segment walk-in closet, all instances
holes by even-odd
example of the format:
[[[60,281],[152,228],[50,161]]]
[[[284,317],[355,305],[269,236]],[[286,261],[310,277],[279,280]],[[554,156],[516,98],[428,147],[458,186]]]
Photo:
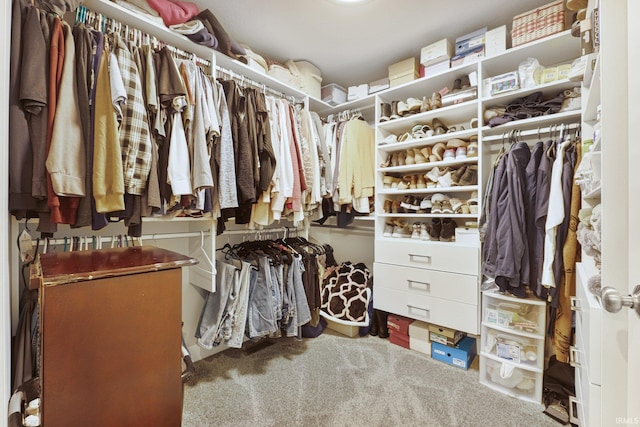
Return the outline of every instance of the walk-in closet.
[[[8,0],[1,5],[0,142],[5,173],[0,176],[2,288],[0,395],[5,404],[0,426],[388,426],[553,425],[606,426],[639,424],[640,371],[634,360],[640,352],[640,272],[637,221],[640,149],[633,142],[640,86],[637,81],[640,5],[631,0],[420,1],[358,0]]]

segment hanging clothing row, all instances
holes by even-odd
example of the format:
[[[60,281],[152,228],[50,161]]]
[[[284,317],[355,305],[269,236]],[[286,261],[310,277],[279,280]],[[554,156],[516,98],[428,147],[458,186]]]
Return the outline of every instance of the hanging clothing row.
[[[375,182],[375,137],[374,130],[368,123],[364,121],[359,111],[347,111],[332,117],[323,127],[323,133],[329,161],[325,166],[325,174],[328,198],[323,199],[321,217],[316,222],[322,224],[331,216],[336,215],[338,226],[343,227],[351,223],[356,214],[367,215],[373,212],[373,201]]]
[[[528,296],[527,287],[536,297],[549,301],[551,308],[549,334],[553,335],[558,360],[568,360],[571,329],[569,295],[575,295],[575,263],[580,251],[576,236],[577,220],[580,207],[580,189],[574,182],[574,172],[580,161],[581,152],[579,135],[565,132],[563,124],[558,134],[551,133],[547,141],[538,140],[531,148],[514,130],[510,135],[510,147],[501,149],[496,158],[485,192],[481,225],[483,230],[482,273],[488,278],[493,280],[500,290],[522,298]]]
[[[251,339],[301,336],[301,326],[308,324],[315,326],[319,323],[320,289],[325,263],[324,248],[299,237],[274,240],[250,241],[231,246],[227,244],[219,250],[220,254],[216,260],[218,291],[207,294],[195,334],[201,348],[210,349],[224,342],[228,347],[241,348],[245,336]]]
[[[208,62],[165,45],[156,50],[134,31],[93,19],[72,27],[57,16],[41,11],[25,0],[16,0],[12,30],[10,162],[10,209],[15,218],[39,217],[38,232],[55,233],[58,223],[101,230],[109,221],[124,219],[130,236],[140,236],[143,217],[163,215],[200,217],[208,214],[218,219],[218,234],[224,230],[224,221],[234,217],[237,224],[249,224],[249,228],[269,225],[284,217],[298,223],[314,213],[328,192],[324,166],[328,161],[319,117],[300,106],[250,86],[250,80],[217,80],[209,74]]]

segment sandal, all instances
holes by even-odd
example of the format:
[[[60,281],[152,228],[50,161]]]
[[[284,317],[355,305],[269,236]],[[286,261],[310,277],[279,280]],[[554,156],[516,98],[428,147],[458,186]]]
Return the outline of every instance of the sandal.
[[[430,99],[425,96],[423,99],[420,110],[420,112],[425,112],[431,110],[432,108]]]
[[[431,146],[427,146],[420,149],[421,154],[423,155],[426,160],[426,162],[430,162],[431,161],[432,153]]]
[[[478,212],[478,204],[477,193],[478,192],[474,191],[471,193],[471,197],[467,200],[467,205],[471,214],[477,214]]]
[[[407,165],[411,165],[416,164],[416,162],[414,154],[413,149],[409,149],[406,151],[406,155],[405,164]]]
[[[416,164],[420,164],[427,163],[428,161],[428,157],[425,158],[419,148],[413,148],[415,162]]]
[[[422,100],[415,98],[408,98],[407,100],[408,110],[415,113],[419,112],[421,108],[422,104]]]
[[[413,139],[412,135],[408,132],[406,132],[402,134],[397,138],[398,143],[399,142],[408,142],[412,140]]]
[[[434,130],[434,134],[436,135],[440,135],[445,133],[449,130],[448,129],[438,118],[434,118],[432,121],[432,127]]]

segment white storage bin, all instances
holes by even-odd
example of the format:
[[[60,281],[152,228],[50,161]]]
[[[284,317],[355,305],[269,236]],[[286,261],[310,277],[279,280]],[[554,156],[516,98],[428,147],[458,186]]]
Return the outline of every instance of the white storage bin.
[[[542,372],[536,372],[523,369],[508,361],[503,362],[485,357],[484,363],[481,364],[479,377],[481,383],[509,395],[522,399],[540,403],[541,390],[542,386]]]
[[[545,331],[544,317],[545,315],[545,306],[543,301],[537,301],[529,299],[525,300],[506,296],[496,293],[489,293],[485,292],[483,299],[483,323],[489,326],[494,326],[499,328],[508,329],[521,333],[526,333],[538,336],[543,336]]]
[[[481,337],[482,338],[480,352],[524,366],[541,369],[544,362],[544,340],[532,338],[501,331],[484,326]]]
[[[322,101],[335,106],[340,104],[346,102],[347,96],[347,92],[345,88],[335,83],[332,83],[321,87],[321,91]]]

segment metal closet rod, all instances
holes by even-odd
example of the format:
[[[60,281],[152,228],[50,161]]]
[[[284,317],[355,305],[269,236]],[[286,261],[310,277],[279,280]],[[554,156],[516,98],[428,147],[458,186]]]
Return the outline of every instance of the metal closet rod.
[[[133,237],[122,234],[118,235],[98,236],[94,235],[90,236],[70,236],[59,238],[50,238],[47,240],[49,245],[62,245],[71,243],[75,237],[80,239],[80,243],[88,248],[88,245],[98,241],[102,243],[118,241],[120,243],[129,241],[131,246],[135,246],[136,240],[140,245],[142,241],[166,239],[191,238],[198,237],[208,237],[212,236],[211,230],[207,229],[200,232],[161,233],[149,234],[138,237]],[[269,228],[257,230],[229,230],[224,232],[221,236],[230,235],[265,234],[274,233],[299,233],[298,229],[294,227],[279,227],[275,228]],[[32,245],[36,246],[37,240],[32,240]],[[41,242],[47,239],[40,239]]]
[[[517,132],[515,136],[535,136],[553,132],[561,132],[561,126],[564,125],[564,131],[567,131],[581,128],[581,125],[578,123],[565,123],[563,124],[553,125],[548,127],[542,128],[531,129]],[[492,141],[507,138],[511,131],[504,133],[483,137],[483,141]]]
[[[183,50],[158,39],[154,36],[135,28],[130,28],[130,26],[122,23],[116,19],[104,16],[100,13],[95,12],[82,5],[76,7],[75,16],[76,22],[80,22],[97,27],[100,31],[104,32],[108,29],[117,32],[121,32],[124,30],[126,37],[133,37],[135,42],[139,45],[145,40],[154,47],[159,46],[165,46],[172,52],[183,57],[211,68],[211,61],[201,58],[194,53]],[[215,65],[215,71],[231,78],[241,83],[247,83],[253,86],[278,97],[290,100],[293,103],[302,103],[304,102],[296,100],[294,96],[285,94],[269,87],[263,83],[257,82],[247,77],[217,65]]]

